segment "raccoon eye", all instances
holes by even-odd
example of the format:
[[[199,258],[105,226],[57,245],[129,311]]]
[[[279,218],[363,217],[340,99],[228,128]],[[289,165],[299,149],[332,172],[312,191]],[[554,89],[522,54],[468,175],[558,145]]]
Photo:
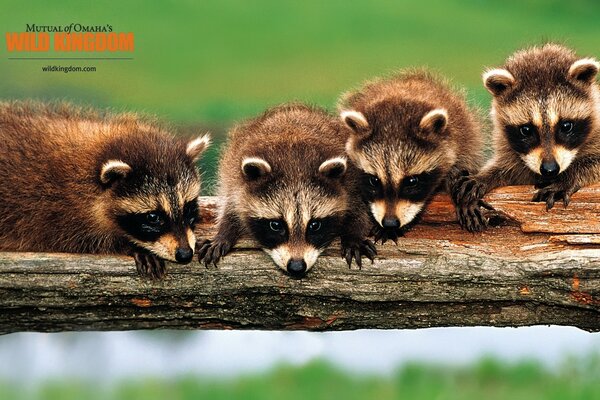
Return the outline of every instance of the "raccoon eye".
[[[412,187],[416,186],[419,182],[419,178],[416,176],[411,176],[406,178],[405,178],[403,183],[405,187]]]
[[[315,220],[315,221],[310,222],[308,226],[308,229],[313,232],[319,231],[321,229],[322,223],[319,221]]]
[[[559,129],[561,134],[570,134],[573,130],[574,126],[573,122],[569,121],[565,121],[561,123]]]
[[[283,230],[283,224],[279,221],[270,221],[269,225],[271,230],[275,232],[282,232]]]
[[[529,137],[533,134],[533,130],[531,126],[529,125],[524,125],[519,128],[519,130],[520,134],[524,137]]]
[[[147,214],[146,215],[146,219],[149,224],[155,226],[162,225],[163,222],[161,216],[156,213],[149,213]]]
[[[369,178],[369,182],[372,187],[378,187],[380,183],[380,179],[378,177],[371,175]]]

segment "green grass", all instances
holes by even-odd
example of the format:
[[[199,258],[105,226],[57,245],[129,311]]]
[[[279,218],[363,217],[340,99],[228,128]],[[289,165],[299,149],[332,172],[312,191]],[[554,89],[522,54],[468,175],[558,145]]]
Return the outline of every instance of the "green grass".
[[[1,0],[0,19],[5,31],[23,31],[26,23],[65,25],[72,22],[97,25],[111,24],[116,31],[133,31],[136,37],[135,61],[97,61],[98,72],[88,74],[41,73],[40,66],[65,62],[33,61],[9,61],[5,46],[1,46],[0,93],[4,98],[65,98],[97,105],[156,113],[169,120],[189,124],[215,123],[223,124],[252,115],[272,104],[294,99],[304,100],[332,108],[339,93],[368,78],[402,67],[427,65],[449,76],[469,89],[470,97],[483,106],[490,100],[480,84],[480,74],[485,66],[497,65],[516,48],[549,39],[565,42],[585,54],[597,52],[600,3],[592,1],[528,0],[487,1],[483,0],[432,0],[425,2],[386,0],[363,1],[343,0],[297,2],[272,0],[174,1],[83,2],[78,0],[16,2]]]
[[[101,386],[83,382],[55,381],[44,383],[39,387],[26,389],[8,384],[0,385],[0,398],[17,400],[24,399],[72,400],[81,399],[175,400],[194,399],[258,399],[262,400],[277,399],[295,400],[306,399],[388,399],[485,400],[506,399],[516,400],[557,399],[600,399],[600,359],[596,355],[581,359],[569,359],[556,371],[550,372],[537,362],[525,361],[514,363],[504,363],[491,358],[486,358],[468,367],[448,367],[420,364],[409,364],[388,377],[369,375],[358,375],[342,371],[328,364],[317,361],[301,367],[282,366],[264,374],[249,375],[234,379],[213,379],[188,376],[172,380],[147,378],[120,382],[113,386]]]

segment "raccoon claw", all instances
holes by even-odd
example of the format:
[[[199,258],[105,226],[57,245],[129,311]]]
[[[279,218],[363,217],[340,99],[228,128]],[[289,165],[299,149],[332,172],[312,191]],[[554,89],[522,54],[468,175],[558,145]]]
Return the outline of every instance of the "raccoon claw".
[[[484,214],[483,210],[494,211],[494,208],[488,203],[482,199],[487,190],[486,185],[473,177],[468,175],[464,175],[458,179],[453,187],[452,194],[452,199],[456,205],[457,220],[462,228],[472,233],[480,232],[486,229],[489,225],[489,220]]]
[[[460,177],[453,187],[452,194],[452,199],[455,204],[472,204],[480,202],[486,191],[486,185],[478,181],[470,175]],[[484,202],[482,202],[488,206],[490,205]]]
[[[348,243],[342,244],[342,256],[345,260],[350,268],[352,263],[352,259],[354,258],[360,270],[362,267],[362,256],[364,256],[373,262],[377,252],[375,245],[370,240],[366,239],[361,242],[350,244]]]
[[[481,199],[478,204],[480,205],[478,206],[485,208],[487,210],[492,211],[496,210],[490,204],[485,201]]]
[[[151,254],[143,252],[134,252],[134,258],[136,265],[136,269],[140,276],[158,280],[163,278],[166,274],[165,261]]]
[[[457,208],[457,215],[458,221],[462,228],[472,233],[476,233],[485,230],[488,226],[488,221],[481,210],[481,207],[488,208],[479,203],[478,204],[463,206]],[[490,204],[484,203],[488,206]]]
[[[378,226],[376,226],[372,231],[369,236],[373,236],[374,243],[382,242],[380,243],[383,245],[389,240],[393,241],[397,246],[399,236],[403,236],[403,232],[399,230],[393,231],[383,229]]]
[[[385,236],[386,236],[384,231],[381,229],[377,227],[374,227],[370,235],[371,236],[373,236],[373,239],[374,243],[381,241],[382,244],[384,244],[386,240]]]
[[[363,243],[365,252],[364,255],[372,262],[373,262],[376,255],[377,255],[377,251],[376,247],[374,243],[367,239]]]
[[[200,263],[204,263],[206,268],[211,264],[216,267],[218,263],[222,257],[229,253],[233,246],[230,242],[225,241],[221,241],[217,239],[213,241],[209,240],[205,240],[199,247],[198,256]]]
[[[198,259],[201,263],[208,250],[210,248],[211,242],[211,241],[207,239],[199,243],[198,243],[196,247],[196,251],[198,255]]]
[[[535,193],[532,199],[533,202],[546,202],[546,210],[548,211],[554,207],[556,201],[562,200],[563,204],[565,208],[570,204],[572,194],[578,191],[579,187],[574,187],[566,189],[555,184],[550,185],[540,189]]]

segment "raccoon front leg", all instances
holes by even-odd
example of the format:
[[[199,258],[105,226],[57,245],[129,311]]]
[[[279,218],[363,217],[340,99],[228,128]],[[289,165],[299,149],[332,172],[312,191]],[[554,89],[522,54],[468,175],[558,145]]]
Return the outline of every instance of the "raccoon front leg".
[[[353,258],[360,269],[362,268],[362,256],[366,257],[373,262],[377,252],[376,248],[372,241],[368,239],[363,239],[356,237],[342,237],[341,243],[342,253],[342,257],[345,259],[350,269]]]
[[[366,213],[350,213],[345,224],[346,230],[341,236],[341,252],[342,256],[346,261],[350,268],[354,258],[360,270],[362,267],[362,256],[366,257],[373,262],[377,252],[376,248],[372,241],[367,238],[367,232],[371,224],[368,214]]]
[[[133,252],[133,256],[136,264],[136,268],[140,276],[153,279],[162,279],[166,274],[166,269],[164,260],[156,256],[145,250],[136,248]]]
[[[510,179],[507,179],[503,168],[492,166],[481,173],[476,175],[470,175],[468,171],[461,171],[461,173],[455,173],[452,177],[448,179],[447,185],[451,197],[456,209],[457,220],[462,228],[473,233],[485,230],[489,224],[489,217],[484,210],[490,211],[494,211],[493,207],[483,200],[484,195],[493,189],[507,183]]]
[[[207,268],[210,263],[216,266],[220,259],[229,253],[241,236],[243,230],[239,218],[234,214],[226,211],[222,218],[219,221],[218,233],[212,240],[207,239],[197,245],[199,262],[204,263]]]
[[[575,184],[559,181],[548,185],[538,190],[534,195],[532,199],[533,202],[546,202],[546,210],[552,209],[556,201],[562,201],[565,208],[569,205],[571,196],[580,189],[580,186]]]

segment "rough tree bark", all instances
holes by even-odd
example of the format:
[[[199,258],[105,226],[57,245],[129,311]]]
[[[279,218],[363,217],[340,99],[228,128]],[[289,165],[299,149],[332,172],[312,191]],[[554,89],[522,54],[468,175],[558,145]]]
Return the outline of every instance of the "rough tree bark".
[[[396,244],[379,245],[379,256],[374,264],[367,262],[362,270],[348,268],[339,256],[339,246],[329,248],[304,280],[293,280],[280,271],[251,241],[244,241],[216,268],[206,268],[195,262],[187,266],[169,265],[169,274],[164,281],[141,280],[135,273],[133,259],[119,256],[16,253],[0,253],[0,333],[20,331],[117,330],[156,328],[209,329],[344,330],[366,328],[419,328],[437,326],[520,326],[542,324],[570,325],[591,331],[600,331],[600,189],[600,185],[584,189],[574,195],[570,206],[565,210],[560,203],[547,213],[544,204],[528,202],[534,192],[532,187],[507,187],[490,194],[487,200],[510,219],[504,225],[479,234],[470,234],[460,230],[456,223],[452,206],[444,194],[435,198],[419,224]],[[202,198],[203,221],[197,232],[201,236],[212,235],[217,198]]]

